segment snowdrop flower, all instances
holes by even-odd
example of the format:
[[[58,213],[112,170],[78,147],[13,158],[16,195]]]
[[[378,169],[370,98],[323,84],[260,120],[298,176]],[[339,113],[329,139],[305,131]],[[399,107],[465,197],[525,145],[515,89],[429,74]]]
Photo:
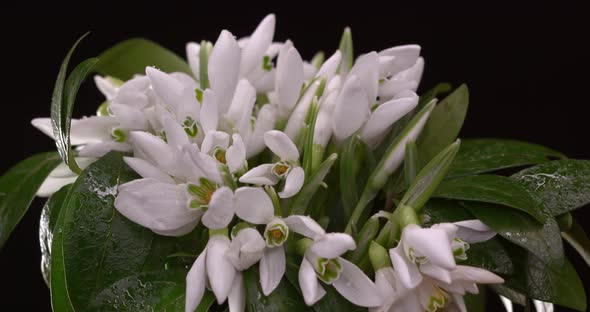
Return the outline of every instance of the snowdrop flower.
[[[304,78],[304,65],[301,57],[290,41],[284,44],[279,53],[276,71],[275,89],[278,99],[279,117],[284,119],[288,117],[295,106],[299,97]]]
[[[241,274],[237,274],[236,270],[226,255],[229,251],[230,241],[224,234],[215,234],[210,236],[206,247],[196,260],[187,275],[186,280],[187,287],[186,292],[185,311],[190,312],[196,310],[204,294],[206,286],[210,285],[210,287],[216,297],[218,304],[223,304],[227,298],[232,311],[242,311],[245,304],[245,292]],[[242,304],[242,309],[235,309],[240,306]]]
[[[231,135],[232,143],[230,147],[230,135],[224,132],[216,131],[210,131],[205,137],[201,147],[201,152],[211,156],[221,165],[226,165],[232,174],[236,173],[239,171],[244,171],[247,169],[246,154],[246,150],[240,134],[235,134]]]
[[[273,130],[264,133],[264,140],[267,147],[280,158],[279,162],[272,164],[263,164],[256,167],[245,173],[239,180],[239,182],[260,185],[275,185],[284,179],[284,186],[282,191],[277,194],[282,198],[288,198],[297,194],[303,185],[304,179],[304,171],[299,165],[299,152],[296,146],[286,134],[280,131]]]
[[[265,225],[264,236],[265,247],[261,256],[260,267],[260,276],[261,286],[264,294],[268,296],[279,284],[285,272],[286,266],[286,261],[285,250],[283,246],[289,235],[289,228],[283,220],[274,214],[274,209],[272,201],[266,193],[261,188],[247,187],[243,187],[235,191],[236,213],[239,218],[253,224],[261,224]]]
[[[303,94],[297,103],[287,122],[284,132],[285,132],[292,141],[297,141],[301,132],[305,126],[305,119],[314,99],[319,94],[316,94],[324,88],[319,86],[325,85],[325,80],[316,80],[311,82],[311,84],[307,86]]]
[[[65,163],[61,163],[54,169],[51,172],[41,185],[36,194],[37,196],[42,197],[49,197],[59,190],[64,186],[73,183],[77,179],[78,175],[69,169],[69,167]],[[96,158],[77,157],[76,161],[79,167],[83,170],[86,168],[96,160]]]
[[[264,139],[264,136],[266,132],[273,130],[277,120],[277,109],[273,105],[267,104],[262,107],[258,113],[257,117],[254,121],[254,129],[252,133],[245,139],[246,144],[246,148],[247,158],[253,157],[263,151],[266,147]]]
[[[241,59],[240,64],[240,72],[241,76],[246,77],[253,74],[257,68],[262,69],[265,54],[271,45],[274,35],[276,20],[274,14],[269,14],[263,19],[249,38],[248,40],[243,42]]]
[[[309,306],[313,305],[323,297],[326,293],[319,283],[318,279],[326,284],[331,285],[345,298],[354,304],[365,307],[372,307],[382,305],[382,300],[374,283],[355,265],[340,256],[346,252],[355,249],[356,245],[353,238],[349,235],[341,233],[326,233],[311,217],[301,216],[290,216],[284,220],[291,230],[309,238],[300,241],[300,248],[305,250],[299,273],[299,282],[305,302]]]
[[[387,49],[379,52],[379,63],[380,81],[378,95],[383,98],[389,98],[393,97],[398,93],[405,90],[409,90],[415,92],[420,82],[424,67],[424,60],[420,56],[420,46],[416,45],[405,45]]]
[[[317,115],[313,141],[314,145],[321,147],[323,150],[327,146],[331,138],[333,131],[332,125],[333,123],[333,114],[337,99],[341,86],[341,80],[339,76],[336,77],[330,81],[322,98],[320,101],[318,115]]]

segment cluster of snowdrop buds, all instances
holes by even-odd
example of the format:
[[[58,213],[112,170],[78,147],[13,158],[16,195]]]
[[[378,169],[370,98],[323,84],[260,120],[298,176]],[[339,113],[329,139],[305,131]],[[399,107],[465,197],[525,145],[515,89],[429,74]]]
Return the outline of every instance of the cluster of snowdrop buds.
[[[187,57],[192,73],[166,73],[148,66],[144,74],[124,82],[111,77],[95,76],[96,85],[107,99],[94,116],[71,121],[71,144],[76,145],[79,164],[83,167],[112,150],[129,153],[123,160],[142,177],[119,186],[114,206],[122,215],[162,236],[183,236],[200,226],[209,229],[208,243],[187,274],[186,311],[195,311],[208,287],[213,292],[219,304],[228,302],[230,311],[244,311],[245,291],[242,272],[255,265],[259,266],[260,286],[265,296],[272,294],[284,277],[289,249],[301,259],[298,280],[305,303],[312,306],[326,295],[325,287],[332,287],[353,304],[377,311],[432,311],[451,306],[464,312],[462,294],[478,291],[474,283],[500,283],[502,279],[485,270],[457,265],[454,259],[464,259],[468,243],[490,238],[488,227],[475,221],[462,224],[439,224],[427,229],[414,225],[405,226],[398,245],[387,253],[376,243],[371,244],[371,259],[375,268],[375,282],[370,278],[373,274],[347,259],[346,253],[358,247],[351,234],[329,233],[313,218],[290,211],[291,204],[308,195],[305,187],[313,183],[326,187],[325,181],[313,181],[327,151],[338,153],[344,141],[354,135],[376,150],[397,120],[416,109],[419,99],[416,92],[425,65],[418,45],[404,45],[361,55],[353,62],[349,30],[345,32],[341,48],[324,61],[320,53],[310,62],[305,62],[291,41],[274,42],[275,15],[268,15],[250,36],[239,39],[224,29],[215,43],[205,42],[187,44]],[[47,196],[76,178],[66,167],[60,167],[50,175],[38,194]],[[400,165],[405,143],[387,155],[383,171],[390,174]],[[52,137],[53,133],[48,117],[32,120],[33,125]],[[427,106],[420,120],[409,133],[416,138],[432,106]]]

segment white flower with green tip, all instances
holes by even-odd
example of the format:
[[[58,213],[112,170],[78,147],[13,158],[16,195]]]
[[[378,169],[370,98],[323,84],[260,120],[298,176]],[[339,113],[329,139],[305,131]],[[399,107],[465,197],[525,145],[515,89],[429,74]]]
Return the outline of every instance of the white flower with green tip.
[[[305,175],[302,167],[299,166],[299,152],[296,146],[286,134],[280,131],[274,130],[264,133],[264,140],[267,147],[281,160],[273,164],[262,164],[250,170],[240,177],[239,182],[258,185],[275,185],[281,181],[284,181],[284,188],[277,194],[282,198],[288,198],[297,194],[303,186]]]
[[[374,283],[356,265],[341,257],[345,252],[356,249],[356,244],[350,235],[342,233],[326,233],[321,226],[308,216],[290,216],[284,219],[290,230],[312,239],[306,244],[303,258],[299,272],[299,284],[306,304],[311,306],[321,299],[327,293],[317,280],[321,280],[325,284],[332,285],[346,299],[354,304],[365,307],[374,307],[382,305],[382,300]]]

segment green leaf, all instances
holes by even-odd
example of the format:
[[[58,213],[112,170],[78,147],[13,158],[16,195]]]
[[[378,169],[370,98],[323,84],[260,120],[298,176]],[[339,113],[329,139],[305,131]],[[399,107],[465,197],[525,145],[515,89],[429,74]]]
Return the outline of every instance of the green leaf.
[[[431,198],[425,205],[420,212],[421,214],[422,223],[429,226],[439,223],[450,222],[456,222],[460,221],[471,220],[475,218],[468,210],[457,202],[458,201],[443,199]]]
[[[513,289],[525,295],[530,298],[553,303],[581,311],[585,311],[587,302],[584,287],[575,269],[570,262],[566,260],[558,267],[550,266],[546,265],[545,261],[517,246],[512,245],[507,247],[508,250],[515,266],[515,274],[506,278],[505,286]]]
[[[526,296],[522,294],[515,290],[508,287],[503,284],[493,284],[487,286],[491,288],[491,289],[499,295],[503,296],[507,298],[514,303],[524,306],[526,304],[527,300]]]
[[[474,294],[466,293],[464,297],[466,307],[468,312],[486,312],[487,288],[482,285],[479,288],[479,294]]]
[[[254,312],[275,312],[286,311],[295,312],[312,310],[306,306],[301,296],[295,288],[284,277],[283,279],[275,290],[268,296],[264,295],[261,288],[258,267],[256,265],[243,272],[244,283],[246,291],[246,303],[247,311]]]
[[[566,156],[556,151],[539,145],[519,141],[498,139],[465,139],[462,143],[462,147],[450,169],[448,176],[459,176],[475,174],[528,165],[540,164],[548,161],[552,158],[561,158]]]
[[[57,265],[63,266],[65,290],[61,290],[61,294],[66,293],[70,300],[74,310],[84,310],[91,304],[95,295],[120,279],[139,273],[150,255],[154,235],[151,231],[136,224],[119,214],[113,206],[118,184],[135,179],[137,175],[124,164],[121,153],[111,152],[94,163],[83,172],[74,184],[60,214],[63,219],[56,230],[60,232],[60,240],[53,240],[52,256],[57,248],[62,257]],[[52,262],[52,273],[54,267]]]
[[[460,200],[477,201],[503,205],[523,211],[542,223],[548,218],[543,211],[543,207],[538,205],[536,199],[529,193],[527,189],[511,178],[495,175],[477,175],[475,176],[467,176],[446,180],[442,182],[433,195],[435,197]]]
[[[458,264],[472,266],[482,268],[492,272],[504,275],[513,273],[514,269],[512,262],[506,250],[500,242],[500,238],[496,237],[484,242],[471,244],[469,249],[467,251],[467,260],[459,262]]]
[[[379,218],[376,216],[369,218],[368,220],[359,232],[359,233],[355,239],[357,246],[356,250],[348,252],[347,258],[352,262],[358,265],[361,261],[368,256],[368,252],[371,242],[379,232]]]
[[[46,202],[41,213],[39,229],[39,237],[41,249],[41,269],[43,277],[48,287],[50,287],[51,261],[51,247],[53,239],[53,232],[63,204],[67,196],[70,189],[70,185],[66,185],[57,192],[52,195]]]
[[[417,108],[418,109],[420,109],[429,103],[436,98],[441,94],[447,93],[451,91],[452,89],[452,85],[448,83],[439,83],[434,87],[430,89],[424,93],[420,96],[419,101]]]
[[[420,169],[421,169],[419,161],[417,147],[414,141],[408,141],[405,151],[404,168],[404,177],[406,185],[411,185],[415,179]]]
[[[523,170],[512,176],[516,180],[526,187],[538,197],[550,214],[554,216],[566,213],[581,207],[590,203],[590,160],[584,160],[564,159],[545,163]]]
[[[51,246],[51,280],[50,278],[51,305],[53,311],[66,312],[75,311],[72,304],[66,281],[66,273],[64,267],[63,246],[62,246],[64,236],[63,229],[65,220],[66,206],[69,197],[72,192],[70,190],[63,203],[58,216],[53,233],[53,240]]]
[[[183,72],[192,75],[190,68],[186,62],[175,54],[152,41],[141,38],[134,38],[119,43],[105,51],[99,57],[100,61],[94,68],[99,74],[111,76],[124,80],[130,79],[136,74],[144,74],[146,66],[153,66],[165,72]]]
[[[452,162],[460,147],[460,141],[458,140],[441,151],[421,170],[402,198],[398,206],[405,205],[409,206],[418,211],[423,207],[445,176]]]
[[[564,255],[562,241],[557,223],[554,218],[548,217],[544,224],[540,224],[528,215],[522,212],[504,206],[479,202],[461,202],[466,208],[480,220],[494,230],[500,235],[511,242],[524,248],[539,257],[549,265],[555,267],[562,267],[564,260]]]
[[[469,100],[469,95],[467,86],[463,84],[438,104],[432,112],[430,117],[417,141],[418,151],[423,164],[427,163],[428,161],[456,139],[463,124],[467,112]]]
[[[590,239],[589,239],[581,225],[574,220],[570,230],[561,233],[563,238],[573,247],[590,267]]]
[[[39,188],[49,174],[61,161],[59,155],[53,151],[49,153],[43,153],[32,156],[20,162],[8,170],[4,175],[0,177],[0,248],[2,247],[16,226],[27,211]]]
[[[340,155],[339,166],[340,164],[339,179],[340,195],[342,200],[344,219],[348,219],[358,201],[360,194],[361,186],[365,184],[369,172],[373,170],[376,164],[370,148],[358,135],[352,135],[347,141]]]
[[[313,140],[315,129],[316,122],[319,110],[318,102],[317,97],[313,97],[312,100],[311,106],[308,111],[304,135],[304,145],[303,152],[304,150],[302,166],[305,172],[309,174],[313,174],[313,162],[314,164],[313,155],[314,157],[313,148]],[[325,84],[325,79],[321,81]]]
[[[332,153],[318,168],[318,169],[314,175],[310,177],[309,181],[306,181],[302,189],[298,194],[292,204],[290,210],[292,215],[304,215],[309,203],[333,165],[336,160],[338,156],[336,153]]]
[[[186,271],[182,270],[165,270],[153,272],[141,273],[123,278],[113,283],[98,293],[88,310],[105,312],[111,311],[184,311],[185,297],[185,285]],[[205,302],[211,303],[211,295],[204,295]]]

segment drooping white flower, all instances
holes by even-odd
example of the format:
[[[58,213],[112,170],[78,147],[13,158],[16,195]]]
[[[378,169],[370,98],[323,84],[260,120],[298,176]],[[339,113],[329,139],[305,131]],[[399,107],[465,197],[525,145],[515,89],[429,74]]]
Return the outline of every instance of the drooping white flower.
[[[185,311],[190,312],[196,310],[205,292],[205,288],[209,285],[217,300],[218,304],[223,304],[227,298],[231,307],[235,307],[230,311],[242,311],[245,303],[245,292],[241,275],[237,273],[235,268],[226,255],[230,246],[230,240],[224,235],[217,234],[210,236],[206,247],[196,260],[187,275],[186,280],[187,286],[186,290]],[[242,310],[234,308],[238,306],[242,305]]]
[[[245,187],[236,190],[235,196],[236,208],[236,213],[239,218],[253,224],[261,224],[266,225],[264,232],[264,238],[265,246],[262,253],[259,267],[261,286],[264,294],[268,296],[279,284],[286,270],[286,261],[285,250],[283,246],[289,235],[289,229],[285,222],[279,216],[275,216],[273,204],[268,195],[261,188]]]
[[[298,52],[289,40],[289,42],[284,44],[279,53],[276,71],[275,91],[278,97],[279,118],[287,118],[295,106],[299,97],[299,96],[304,79],[303,62]]]
[[[276,155],[280,158],[279,162],[272,164],[263,164],[256,167],[245,173],[239,180],[240,182],[258,185],[274,185],[284,180],[284,189],[277,194],[282,198],[288,198],[297,194],[303,185],[304,179],[304,171],[299,165],[299,152],[296,146],[286,134],[280,131],[273,130],[264,133],[264,140],[267,147]]]
[[[65,163],[61,163],[54,169],[50,173],[41,185],[37,191],[36,195],[40,197],[48,197],[52,195],[59,190],[64,186],[73,183],[77,179],[78,175],[69,169],[69,167]],[[77,157],[76,162],[82,171],[96,160],[96,158]]]
[[[326,233],[311,217],[301,216],[289,216],[284,220],[291,230],[313,240],[305,250],[299,273],[299,282],[306,305],[311,306],[321,299],[326,293],[320,284],[319,280],[326,284],[331,285],[345,298],[354,304],[365,307],[374,307],[382,304],[382,300],[374,283],[356,265],[341,257],[345,252],[356,249],[356,244],[351,236],[341,233]]]
[[[379,58],[379,65],[380,81],[378,95],[384,98],[391,98],[401,91],[408,90],[415,92],[420,82],[424,66],[424,61],[420,56],[420,46],[416,45],[404,45],[383,50],[378,54]]]

